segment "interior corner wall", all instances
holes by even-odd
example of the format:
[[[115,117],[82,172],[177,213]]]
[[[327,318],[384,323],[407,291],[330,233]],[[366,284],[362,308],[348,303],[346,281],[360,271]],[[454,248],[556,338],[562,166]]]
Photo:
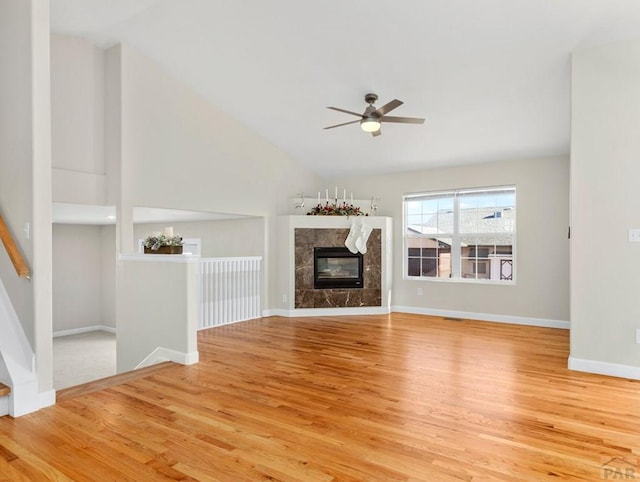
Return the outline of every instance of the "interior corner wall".
[[[0,210],[31,271],[31,282],[17,276],[4,249],[0,249],[0,274],[35,356],[39,392],[43,398],[36,403],[52,404],[51,281],[51,154],[50,69],[50,20],[48,0],[5,0],[0,3],[0,64],[6,68],[0,69]]]
[[[24,226],[33,222],[33,169],[32,165],[34,137],[32,125],[32,22],[31,2],[20,0],[0,1],[0,63],[3,67],[0,71],[0,212],[29,266],[33,266],[33,243],[25,235]],[[33,285],[26,280],[18,277],[5,249],[0,244],[0,275],[31,345],[35,350],[34,298]]]
[[[318,178],[280,150],[236,120],[226,114],[165,71],[151,60],[124,44],[121,48],[122,104],[122,175],[127,181],[123,188],[129,190],[133,206],[159,207],[261,216],[275,215],[288,199],[301,189],[310,190],[317,185]]]
[[[260,136],[212,104],[166,72],[163,68],[130,47],[123,45],[119,47],[119,79],[112,79],[107,71],[108,82],[119,81],[121,108],[119,117],[121,141],[120,210],[128,214],[135,206],[168,208],[249,215],[265,218],[265,232],[261,233],[266,255],[263,265],[268,287],[275,285],[275,220],[277,215],[289,209],[288,200],[300,191],[314,192],[321,183],[319,177]],[[120,253],[136,252],[132,231],[121,236]],[[275,294],[270,293],[264,306],[275,306]],[[106,64],[109,70],[109,52]],[[119,224],[123,218],[119,212]]]
[[[575,52],[572,61],[572,141],[571,164],[571,358],[603,364],[613,364],[635,367],[636,377],[640,366],[640,346],[635,342],[636,330],[640,329],[640,304],[637,297],[640,292],[640,243],[628,242],[628,229],[640,227],[640,191],[637,186],[640,175],[640,53],[640,40],[619,42]]]
[[[83,38],[53,33],[51,37],[52,144],[53,196],[54,201],[87,204],[102,204],[106,203],[105,153],[105,51]]]
[[[374,196],[380,198],[378,215],[393,217],[393,281],[392,306],[435,312],[439,311],[493,315],[515,319],[524,318],[539,320],[542,325],[551,322],[567,323],[569,319],[569,242],[567,238],[569,219],[569,158],[544,159],[499,162],[447,168],[439,168],[369,177],[335,180],[332,184],[344,185],[348,191],[354,191],[355,198],[366,199]],[[403,275],[403,194],[421,192],[515,184],[517,201],[516,250],[516,281],[514,285],[405,279]],[[420,287],[423,295],[417,294]]]

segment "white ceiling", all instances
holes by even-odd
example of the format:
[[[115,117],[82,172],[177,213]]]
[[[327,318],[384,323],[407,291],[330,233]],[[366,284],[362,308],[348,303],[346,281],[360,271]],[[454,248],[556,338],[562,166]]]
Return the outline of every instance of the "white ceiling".
[[[573,50],[640,35],[640,0],[628,0],[330,0],[319,2],[288,0],[51,0],[52,30],[81,35],[105,46],[121,41],[139,49],[226,112],[240,120],[294,158],[326,177],[379,173],[430,167],[568,154],[570,131],[570,54]],[[324,131],[323,127],[355,119],[349,115],[325,109],[330,105],[358,112],[365,110],[364,94],[371,91],[381,96],[377,107],[396,97],[405,102],[392,115],[427,117],[424,125],[383,124],[383,135],[375,138],[361,131],[357,124]]]

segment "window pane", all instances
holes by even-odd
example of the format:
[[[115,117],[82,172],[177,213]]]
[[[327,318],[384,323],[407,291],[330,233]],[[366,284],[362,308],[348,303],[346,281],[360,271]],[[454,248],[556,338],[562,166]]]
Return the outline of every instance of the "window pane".
[[[433,214],[438,212],[438,199],[431,199],[427,200],[423,200],[422,203],[422,212],[426,214]]]
[[[460,194],[460,203],[459,228],[461,233],[495,233],[512,232],[514,227],[515,199],[515,190],[511,189],[500,190],[481,192],[472,192]]]
[[[499,255],[512,255],[513,251],[513,247],[509,245],[510,246],[496,246],[496,254]]]
[[[408,276],[420,276],[421,274],[420,262],[420,258],[409,258],[408,261]]]
[[[415,214],[421,214],[421,203],[418,201],[407,201],[406,204],[407,213],[408,215]]]
[[[423,224],[422,219],[423,219],[421,214],[411,214],[407,216],[407,227],[408,229],[412,229],[417,232],[421,234],[420,226]]]
[[[451,278],[451,255],[450,250],[440,250],[439,252],[438,265],[439,263],[438,270],[438,277],[443,278]]]
[[[477,245],[477,240],[476,236],[462,235],[460,238],[461,248],[464,252],[468,253],[469,250],[476,247]]]
[[[454,200],[453,196],[449,196],[451,197],[443,198],[439,199],[438,204],[438,212],[453,212],[454,204]]]
[[[422,258],[422,276],[431,277],[437,277],[437,259],[433,258]]]
[[[438,214],[436,222],[436,225],[438,229],[438,233],[454,233],[454,215],[453,211],[447,211]]]
[[[407,215],[405,221],[407,229],[405,238],[410,276],[504,280],[513,280],[513,255],[515,239],[515,187],[472,189],[449,192],[416,194],[405,197]],[[457,266],[460,272],[452,273],[452,266]],[[419,211],[415,203],[420,205]],[[458,212],[453,213],[457,206]]]

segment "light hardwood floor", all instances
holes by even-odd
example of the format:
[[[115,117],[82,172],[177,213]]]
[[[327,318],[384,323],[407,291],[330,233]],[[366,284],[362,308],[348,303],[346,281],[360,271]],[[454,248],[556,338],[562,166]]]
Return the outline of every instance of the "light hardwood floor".
[[[288,318],[273,317],[202,331],[199,335],[200,363],[192,366],[167,365],[63,392],[57,405],[18,419],[0,418],[0,472],[5,480],[89,480],[93,481],[210,480],[372,481],[419,480],[603,480],[619,473],[640,475],[640,382],[567,371],[568,331],[473,321],[452,321],[426,316],[395,314],[375,316]]]

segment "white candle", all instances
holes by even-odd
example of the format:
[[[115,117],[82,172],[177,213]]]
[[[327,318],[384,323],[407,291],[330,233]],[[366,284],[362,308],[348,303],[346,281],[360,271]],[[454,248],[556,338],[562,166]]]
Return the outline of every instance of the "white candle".
[[[165,227],[164,232],[165,237],[170,238],[171,238],[174,236],[173,227]]]
[[[320,198],[320,191],[318,191],[318,205],[319,205],[321,201]]]
[[[335,190],[335,196],[334,198],[337,202],[338,196],[338,189],[336,185]]]
[[[326,201],[328,204],[329,199],[328,194],[328,189],[326,189],[326,194],[325,192],[326,196]]]
[[[346,189],[343,189],[343,203],[347,204],[346,203]]]
[[[352,206],[354,201],[353,200],[353,194],[351,191],[351,202]]]

